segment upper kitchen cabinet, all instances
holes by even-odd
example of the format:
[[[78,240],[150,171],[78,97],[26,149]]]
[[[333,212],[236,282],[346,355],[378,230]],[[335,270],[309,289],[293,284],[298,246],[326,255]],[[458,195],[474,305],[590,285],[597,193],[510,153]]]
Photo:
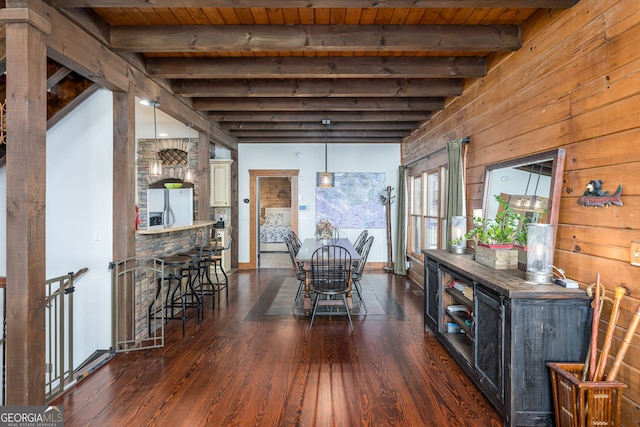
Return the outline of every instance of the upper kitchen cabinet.
[[[210,207],[231,207],[231,165],[233,161],[232,159],[212,159],[210,162]]]

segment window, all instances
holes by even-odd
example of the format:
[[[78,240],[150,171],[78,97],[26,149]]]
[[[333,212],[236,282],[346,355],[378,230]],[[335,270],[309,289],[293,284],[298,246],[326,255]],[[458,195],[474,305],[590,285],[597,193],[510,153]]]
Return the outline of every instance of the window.
[[[411,177],[411,213],[410,211],[411,218],[409,227],[410,229],[411,252],[419,254],[421,249],[422,211],[423,198],[422,181],[422,175]]]
[[[417,257],[421,255],[421,249],[437,249],[446,247],[446,236],[444,232],[446,225],[446,176],[447,170],[445,166],[441,166],[435,169],[417,174],[409,177],[409,196],[410,200],[409,225],[409,253]]]

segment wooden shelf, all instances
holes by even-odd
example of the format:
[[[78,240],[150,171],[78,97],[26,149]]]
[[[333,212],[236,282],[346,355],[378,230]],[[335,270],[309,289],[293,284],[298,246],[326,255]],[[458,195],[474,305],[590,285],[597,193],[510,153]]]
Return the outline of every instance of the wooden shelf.
[[[473,364],[473,341],[466,334],[458,333],[446,333],[441,335],[452,345],[463,358],[467,360],[469,364]]]
[[[473,301],[465,296],[462,292],[456,289],[451,287],[447,287],[446,289],[445,287],[446,292],[452,296],[456,301],[460,302],[460,304],[464,305],[470,309],[473,309]]]
[[[474,336],[472,328],[472,325],[467,325],[465,320],[473,320],[466,312],[451,312],[447,311],[446,313],[453,322],[457,323],[468,336],[473,339]]]

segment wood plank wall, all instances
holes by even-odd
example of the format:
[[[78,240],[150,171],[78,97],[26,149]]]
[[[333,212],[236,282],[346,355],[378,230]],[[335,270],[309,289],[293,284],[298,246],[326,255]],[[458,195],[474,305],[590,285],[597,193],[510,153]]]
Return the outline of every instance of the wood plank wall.
[[[281,207],[291,207],[291,180],[287,177],[261,177],[260,180],[260,223],[264,223],[264,208]]]
[[[616,354],[635,310],[640,302],[640,267],[632,267],[629,261],[631,241],[640,239],[640,125],[640,3],[636,0],[582,0],[569,10],[560,12],[545,10],[532,17],[523,28],[523,47],[515,53],[492,57],[487,77],[469,83],[463,95],[448,102],[446,108],[402,145],[402,155],[405,164],[443,146],[448,140],[469,136],[471,140],[468,153],[467,214],[482,204],[483,174],[487,164],[560,147],[567,151],[554,264],[564,269],[568,277],[578,280],[583,287],[594,281],[598,272],[610,298],[616,285],[625,284],[632,290],[632,295],[624,299],[611,355]],[[640,426],[640,337],[637,332],[617,379],[628,385],[623,398],[622,426]],[[623,185],[623,207],[591,208],[578,205],[577,200],[591,179],[603,179],[605,189],[613,193],[619,184]],[[600,348],[607,328],[611,304],[605,303],[600,327]],[[424,168],[436,166],[433,161]]]

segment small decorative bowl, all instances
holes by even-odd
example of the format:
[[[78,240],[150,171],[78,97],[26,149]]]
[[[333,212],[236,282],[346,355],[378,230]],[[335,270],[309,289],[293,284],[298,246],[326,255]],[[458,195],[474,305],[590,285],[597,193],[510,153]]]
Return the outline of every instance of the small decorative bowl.
[[[183,187],[183,183],[166,183],[164,184],[165,188],[172,189],[181,188]]]

